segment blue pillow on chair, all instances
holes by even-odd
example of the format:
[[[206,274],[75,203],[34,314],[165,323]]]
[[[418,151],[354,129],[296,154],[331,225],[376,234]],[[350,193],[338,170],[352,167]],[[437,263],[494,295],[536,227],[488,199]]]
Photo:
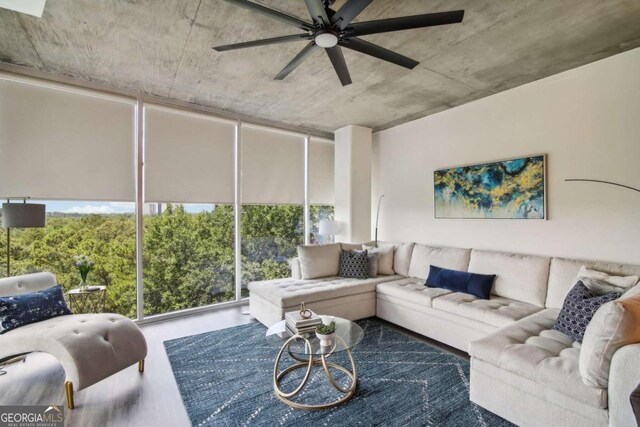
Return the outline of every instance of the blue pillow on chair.
[[[41,291],[9,297],[0,297],[0,334],[3,334],[11,330],[27,324],[38,322],[62,315],[72,314],[65,301],[61,287],[58,285]]]
[[[426,280],[425,286],[433,288],[442,288],[450,290],[454,292],[460,292],[470,294],[481,299],[490,299],[491,290],[496,276],[465,272],[446,269],[431,265],[428,277]]]

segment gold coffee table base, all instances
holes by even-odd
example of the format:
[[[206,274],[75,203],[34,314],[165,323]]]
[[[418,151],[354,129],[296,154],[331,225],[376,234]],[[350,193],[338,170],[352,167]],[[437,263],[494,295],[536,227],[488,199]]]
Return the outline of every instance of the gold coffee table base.
[[[335,347],[327,354],[320,355],[320,360],[314,360],[309,340],[299,335],[295,335],[289,338],[281,348],[276,359],[274,367],[273,379],[274,391],[279,400],[290,406],[298,409],[311,410],[327,409],[341,404],[347,401],[355,394],[357,382],[357,377],[356,368],[352,353],[349,349],[345,350],[349,358],[353,370],[351,371],[344,367],[326,360],[333,354]],[[339,399],[326,404],[312,405],[302,404],[288,399],[302,391],[309,379],[314,366],[322,365],[327,376],[333,386],[345,395]],[[292,391],[287,393],[280,389],[280,381],[288,374],[298,369],[306,369],[306,373],[302,381],[298,387]],[[305,346],[309,351],[309,358],[305,359],[295,355],[291,352],[290,347],[291,342],[297,339],[301,339],[305,341]],[[346,374],[351,381],[351,386],[346,388],[341,387],[335,380],[329,369],[334,368]],[[280,362],[285,349],[288,353],[297,363],[284,369],[282,372],[278,373]]]

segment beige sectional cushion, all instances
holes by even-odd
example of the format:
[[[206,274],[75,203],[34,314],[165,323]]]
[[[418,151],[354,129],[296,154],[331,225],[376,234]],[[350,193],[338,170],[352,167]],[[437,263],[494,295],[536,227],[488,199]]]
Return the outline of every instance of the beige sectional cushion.
[[[580,344],[574,342],[563,334],[552,329],[559,312],[559,309],[545,309],[514,323],[470,344],[469,352],[472,357],[480,359],[495,366],[530,379],[546,387],[596,407],[607,408],[607,389],[588,386],[583,383],[579,368]]]
[[[378,255],[377,262],[377,274],[390,275],[396,274],[393,269],[394,253],[394,247],[377,248],[373,246],[366,245],[362,245],[362,248],[370,252]]]
[[[291,269],[291,278],[298,279],[302,279],[302,274],[301,269],[300,258],[296,257],[289,260],[289,265]]]
[[[359,250],[363,249],[363,246],[375,246],[375,242],[373,241],[368,241],[370,242],[358,243],[340,243],[342,249],[345,250],[349,251],[354,250]]]
[[[411,278],[403,278],[403,279],[382,283],[377,285],[377,293],[380,295],[386,295],[398,298],[408,302],[423,305],[427,307],[432,307],[432,300],[437,297],[451,293],[451,291],[439,288],[430,288],[426,287],[421,279]]]
[[[624,346],[630,344],[640,343],[640,285],[637,285],[626,293],[619,299],[605,304],[597,310],[587,327],[583,341],[582,350],[580,357],[580,371],[585,384],[595,387],[608,387],[610,363],[615,351]]]
[[[256,294],[267,301],[279,307],[288,307],[305,302],[311,302],[320,301],[368,292],[375,292],[377,285],[382,282],[400,279],[400,276],[388,276],[366,279],[343,278],[334,276],[308,280],[299,280],[288,278],[254,282],[249,283],[248,288],[251,294]]]
[[[407,243],[395,242],[378,242],[378,247],[392,247],[395,249],[394,254],[394,263],[393,268],[395,273],[404,276],[409,276],[409,269],[411,261],[412,253],[415,244],[413,242]]]
[[[521,301],[543,307],[545,303],[549,270],[550,258],[537,256],[524,255],[478,250],[473,249],[471,253],[468,271],[473,273],[490,274],[496,274],[492,293],[502,297]]]
[[[302,279],[312,279],[333,276],[337,276],[339,269],[339,263],[341,248],[340,244],[336,243],[335,244],[315,245],[302,245],[298,246],[297,250],[300,261]]]
[[[550,266],[546,304],[547,307],[556,308],[561,308],[565,298],[569,291],[576,282],[576,278],[582,266],[594,270],[607,273],[611,275],[622,276],[640,275],[640,266],[618,264],[601,262],[574,260],[559,258],[552,258]]]
[[[495,296],[488,300],[480,299],[472,295],[455,292],[434,299],[432,304],[433,308],[461,316],[466,318],[473,319],[498,327],[505,326],[532,314],[540,311],[541,307],[519,301],[501,297]]]
[[[419,244],[415,244],[413,250],[409,269],[408,276],[422,279],[424,281],[428,277],[430,264],[436,266],[443,268],[461,271],[467,271],[471,250],[467,249],[440,247],[435,247]]]
[[[612,275],[596,270],[590,269],[585,266],[582,266],[577,275],[579,279],[591,279],[595,281],[603,282],[608,285],[618,289],[612,289],[615,291],[620,289],[625,290],[629,289],[637,284],[640,276],[636,275],[624,276]]]

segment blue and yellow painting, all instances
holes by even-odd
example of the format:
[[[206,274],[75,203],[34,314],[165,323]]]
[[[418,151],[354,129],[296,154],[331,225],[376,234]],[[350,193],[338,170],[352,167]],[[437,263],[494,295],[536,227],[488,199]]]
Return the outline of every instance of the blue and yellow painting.
[[[477,218],[500,219],[545,219],[545,159],[543,155],[498,162],[439,170],[434,172],[435,218]]]

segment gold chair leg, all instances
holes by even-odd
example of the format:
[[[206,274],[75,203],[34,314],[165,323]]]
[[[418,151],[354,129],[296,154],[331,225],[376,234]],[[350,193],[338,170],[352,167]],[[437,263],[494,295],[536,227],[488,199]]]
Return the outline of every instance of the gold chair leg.
[[[145,365],[145,360],[143,359],[138,362],[138,371],[143,374]]]
[[[73,383],[69,381],[66,381],[64,385],[66,398],[67,408],[70,409],[74,409],[74,400]]]

